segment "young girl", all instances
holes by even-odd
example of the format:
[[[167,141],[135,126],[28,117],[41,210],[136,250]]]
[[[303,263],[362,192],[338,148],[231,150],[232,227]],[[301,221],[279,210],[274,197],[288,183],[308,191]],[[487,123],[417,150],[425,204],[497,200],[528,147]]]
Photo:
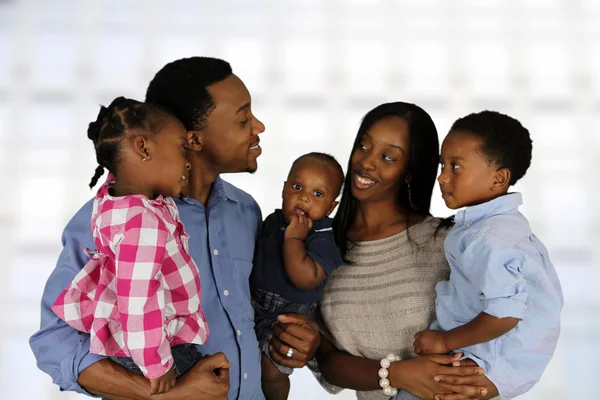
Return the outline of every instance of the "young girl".
[[[89,186],[93,188],[106,168],[110,173],[106,183],[101,186],[95,197],[92,219],[92,229],[97,251],[88,253],[91,259],[54,303],[53,311],[74,328],[91,334],[90,349],[92,353],[108,356],[135,372],[143,374],[151,382],[151,394],[165,393],[173,387],[176,377],[184,373],[201,358],[194,345],[206,343],[209,331],[201,305],[201,296],[198,270],[187,249],[187,236],[172,197],[179,195],[186,185],[190,165],[186,160],[187,132],[181,122],[158,107],[119,97],[106,108],[101,107],[97,120],[89,124],[88,137],[93,141],[99,166]]]

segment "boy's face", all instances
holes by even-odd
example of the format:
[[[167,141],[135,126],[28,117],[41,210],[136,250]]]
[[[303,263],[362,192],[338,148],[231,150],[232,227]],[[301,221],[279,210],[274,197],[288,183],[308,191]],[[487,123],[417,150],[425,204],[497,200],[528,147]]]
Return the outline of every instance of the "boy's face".
[[[449,133],[443,142],[441,152],[441,172],[438,180],[444,201],[448,208],[453,209],[480,204],[496,197],[500,194],[497,190],[492,190],[498,170],[497,166],[487,160],[481,149],[481,139],[470,132],[458,130]]]
[[[335,200],[339,192],[344,177],[332,166],[322,161],[311,159],[306,159],[298,162],[289,175],[284,185],[282,193],[283,202],[282,207],[282,212],[287,223],[289,223],[294,215],[304,215],[312,220],[319,220],[329,216],[338,204]]]

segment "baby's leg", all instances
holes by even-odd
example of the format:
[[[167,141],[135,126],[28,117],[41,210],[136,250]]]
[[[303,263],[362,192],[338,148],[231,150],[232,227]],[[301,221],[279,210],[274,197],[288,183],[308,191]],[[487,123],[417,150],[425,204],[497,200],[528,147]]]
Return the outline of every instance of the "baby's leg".
[[[262,375],[262,389],[266,399],[269,400],[287,400],[290,389],[290,384],[289,375],[281,372],[278,369],[268,357],[263,352],[261,361]]]

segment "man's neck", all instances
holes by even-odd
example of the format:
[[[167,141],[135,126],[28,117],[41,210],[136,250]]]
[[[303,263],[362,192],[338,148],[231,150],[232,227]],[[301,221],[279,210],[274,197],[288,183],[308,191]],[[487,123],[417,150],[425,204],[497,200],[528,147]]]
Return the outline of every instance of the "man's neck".
[[[190,160],[192,167],[190,172],[188,185],[183,194],[187,197],[192,198],[196,200],[206,207],[212,188],[213,184],[219,175],[219,173],[213,165],[209,165],[199,157],[194,160]]]

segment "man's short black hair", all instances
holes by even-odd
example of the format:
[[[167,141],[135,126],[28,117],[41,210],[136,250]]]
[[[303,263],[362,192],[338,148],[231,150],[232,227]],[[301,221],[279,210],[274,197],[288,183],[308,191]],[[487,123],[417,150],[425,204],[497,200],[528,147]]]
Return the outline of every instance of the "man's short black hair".
[[[482,140],[481,151],[489,160],[500,168],[508,168],[511,173],[510,185],[513,185],[524,176],[531,163],[532,153],[532,142],[529,131],[516,119],[498,112],[486,110],[478,113],[474,113],[459,119],[453,124],[451,131],[459,130],[468,131]]]
[[[231,66],[224,60],[206,57],[191,57],[174,61],[164,66],[155,76],[149,84],[146,95],[146,102],[158,105],[168,110],[182,122],[187,130],[201,130],[205,125],[208,116],[215,106],[214,100],[206,88],[212,84],[222,81],[232,74]]]

